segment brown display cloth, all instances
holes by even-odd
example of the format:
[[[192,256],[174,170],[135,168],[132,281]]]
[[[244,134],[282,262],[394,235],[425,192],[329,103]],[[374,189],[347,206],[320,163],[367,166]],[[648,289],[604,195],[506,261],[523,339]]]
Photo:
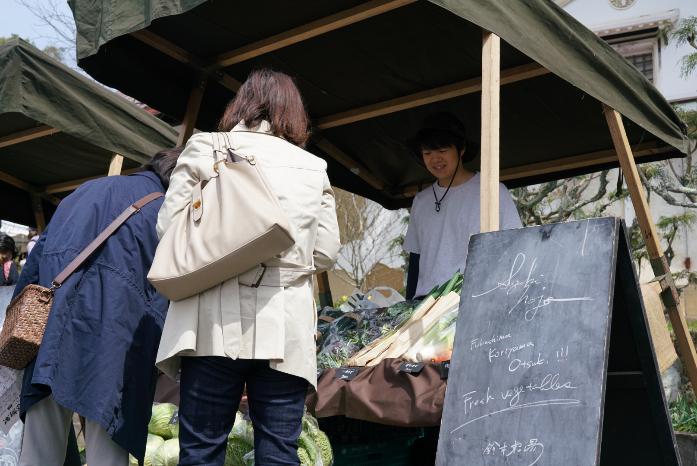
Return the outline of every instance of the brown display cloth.
[[[356,376],[350,382],[335,378],[336,369],[325,370],[318,382],[317,392],[310,393],[306,400],[307,408],[318,418],[342,415],[350,418],[383,424],[404,427],[423,427],[440,425],[442,411],[447,381],[441,379],[440,364],[426,364],[418,375],[399,372],[399,368],[403,361],[396,359],[386,359],[376,366],[361,368]]]

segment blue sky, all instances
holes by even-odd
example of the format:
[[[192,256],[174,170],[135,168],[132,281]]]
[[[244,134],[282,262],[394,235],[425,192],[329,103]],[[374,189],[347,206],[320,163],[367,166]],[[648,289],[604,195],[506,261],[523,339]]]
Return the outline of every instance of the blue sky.
[[[72,25],[72,15],[67,0],[0,0],[0,37],[6,37],[16,34],[25,39],[29,40],[41,50],[50,44],[63,49],[63,63],[77,70],[75,58],[75,45],[73,40],[67,41],[61,38],[59,34],[46,24],[22,3],[32,4],[32,10],[48,9],[52,12],[54,7],[56,12],[66,17]],[[71,31],[68,35],[73,35]]]
[[[5,37],[9,36],[14,33],[24,38],[29,39],[40,48],[58,42],[55,38],[56,34],[30,11],[16,0],[0,0],[0,36]],[[58,6],[65,14],[71,14],[66,0],[54,0],[54,4]],[[51,3],[47,0],[30,0],[32,4],[43,5],[47,5]]]

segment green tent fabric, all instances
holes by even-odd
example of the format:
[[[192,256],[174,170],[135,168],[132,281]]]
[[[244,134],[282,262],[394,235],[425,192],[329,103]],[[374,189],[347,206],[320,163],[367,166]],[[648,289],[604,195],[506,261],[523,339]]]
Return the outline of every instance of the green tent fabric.
[[[674,111],[650,82],[603,41],[549,0],[512,0],[492,2],[477,0],[421,0],[251,59],[239,62],[220,70],[241,82],[254,68],[271,67],[295,76],[315,123],[342,112],[478,77],[481,73],[481,30],[487,29],[502,37],[502,70],[538,62],[552,73],[501,86],[501,167],[507,186],[517,186],[617,166],[615,161],[585,156],[614,149],[600,104],[604,103],[624,114],[630,143],[644,147],[637,160],[647,161],[679,155],[686,150],[686,128]],[[355,0],[327,2],[271,0],[264,2],[219,2],[199,0],[70,0],[78,31],[78,57],[80,66],[97,79],[177,119],[183,118],[191,88],[200,70],[216,56],[365,3]],[[479,139],[480,97],[477,92],[316,131],[386,185],[384,189],[374,189],[315,144],[309,148],[328,160],[330,177],[335,185],[367,196],[390,208],[405,205],[404,189],[431,182],[428,175],[415,158],[408,142],[427,114],[448,109],[464,120],[472,140]],[[212,130],[233,92],[219,84],[215,71],[206,88],[196,127]],[[182,49],[195,58],[187,64],[152,47],[152,42],[130,33],[143,30]],[[554,167],[557,162],[559,169],[534,172],[523,168],[536,163]],[[558,163],[571,157],[582,159],[576,164]]]
[[[128,100],[58,62],[22,40],[14,40],[0,48],[0,141],[6,141],[23,132],[46,126],[58,130],[56,133],[10,145],[0,144],[0,172],[20,180],[40,193],[45,186],[96,176],[106,175],[112,155],[117,153],[125,157],[124,169],[140,166],[159,150],[175,146],[177,132],[170,126]],[[30,225],[34,223],[29,197],[25,191],[0,183],[0,194],[10,202],[4,202],[0,208],[0,218]]]

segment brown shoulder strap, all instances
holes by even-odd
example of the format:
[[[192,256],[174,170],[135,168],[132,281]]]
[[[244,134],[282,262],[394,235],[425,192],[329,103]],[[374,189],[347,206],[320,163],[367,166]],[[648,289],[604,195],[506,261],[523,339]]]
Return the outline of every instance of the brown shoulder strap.
[[[52,289],[59,288],[67,278],[79,268],[92,254],[97,249],[124,223],[134,214],[141,210],[147,204],[165,195],[160,192],[154,192],[140,199],[131,205],[125,210],[113,221],[60,273],[52,282]]]

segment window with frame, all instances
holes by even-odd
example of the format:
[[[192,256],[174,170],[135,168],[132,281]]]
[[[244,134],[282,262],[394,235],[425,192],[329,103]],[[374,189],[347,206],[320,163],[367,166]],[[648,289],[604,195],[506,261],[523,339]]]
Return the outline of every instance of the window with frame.
[[[651,82],[655,83],[655,59],[654,52],[656,44],[656,38],[654,37],[649,39],[633,40],[615,43],[610,42],[611,46],[636,68]]]

